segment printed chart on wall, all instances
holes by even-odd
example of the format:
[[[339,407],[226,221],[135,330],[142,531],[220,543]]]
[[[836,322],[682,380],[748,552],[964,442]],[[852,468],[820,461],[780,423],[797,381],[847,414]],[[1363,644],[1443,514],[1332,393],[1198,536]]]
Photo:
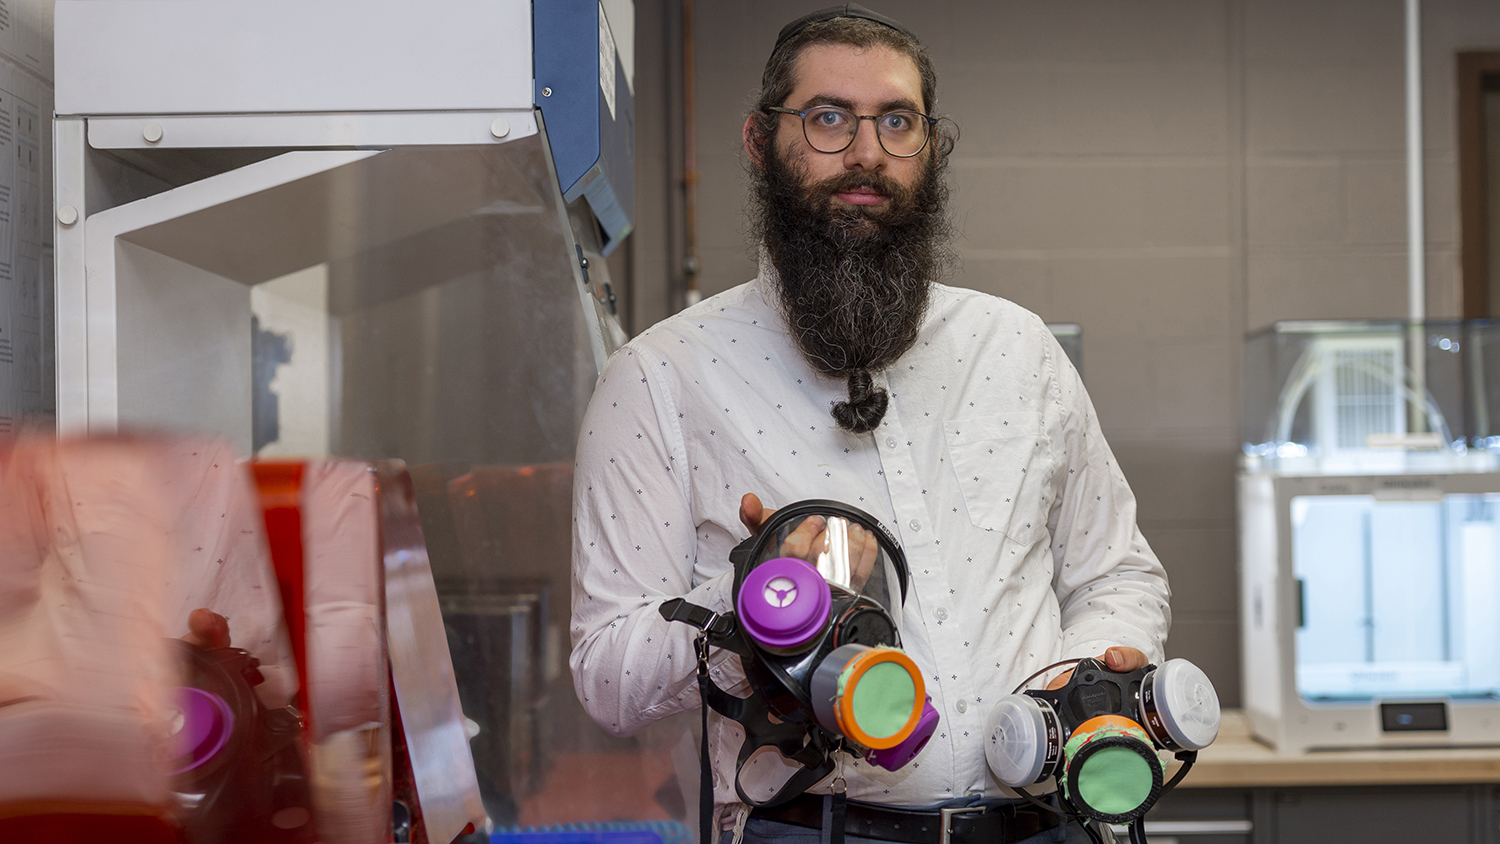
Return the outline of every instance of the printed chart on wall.
[[[23,411],[42,406],[42,342],[41,263],[43,244],[41,203],[43,126],[40,106],[13,92],[16,85],[0,86],[0,435],[18,428]]]

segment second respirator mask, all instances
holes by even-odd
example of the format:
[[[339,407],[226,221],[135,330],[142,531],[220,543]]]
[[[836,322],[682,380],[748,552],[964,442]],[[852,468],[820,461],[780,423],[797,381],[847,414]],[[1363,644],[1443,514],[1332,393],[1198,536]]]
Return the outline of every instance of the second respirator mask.
[[[1056,776],[1063,799],[1082,816],[1111,823],[1136,823],[1184,774],[1199,750],[1209,745],[1217,735],[1220,717],[1219,699],[1206,674],[1187,660],[1174,659],[1127,673],[1113,672],[1097,659],[1081,659],[1066,685],[1059,689],[1007,695],[996,702],[986,722],[986,757],[997,781],[1018,789]],[[1164,782],[1165,771],[1157,749],[1172,751],[1187,764],[1171,782]]]

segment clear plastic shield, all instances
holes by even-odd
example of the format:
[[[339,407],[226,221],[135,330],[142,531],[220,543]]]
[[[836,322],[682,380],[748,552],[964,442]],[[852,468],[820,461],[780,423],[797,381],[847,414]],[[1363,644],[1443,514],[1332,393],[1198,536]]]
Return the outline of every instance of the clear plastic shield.
[[[773,559],[788,558],[803,560],[816,568],[830,586],[875,601],[895,619],[900,619],[905,587],[904,561],[898,563],[895,549],[886,534],[878,528],[848,514],[832,510],[822,512],[814,511],[788,518],[772,528],[773,532],[751,562],[751,568]]]
[[[602,359],[624,339],[610,313],[609,270],[586,199],[564,205],[542,127],[521,127],[503,142],[357,149],[236,149],[84,150],[115,204],[90,216],[90,284],[109,287],[113,307],[90,318],[90,351],[109,349],[113,378],[72,385],[89,395],[88,428],[169,430],[223,437],[256,459],[399,459],[407,465],[443,621],[435,635],[446,637],[484,808],[497,829],[585,822],[681,823],[662,834],[669,839],[695,825],[697,769],[685,723],[663,725],[624,739],[596,727],[576,699],[567,669],[573,460],[577,432]]]

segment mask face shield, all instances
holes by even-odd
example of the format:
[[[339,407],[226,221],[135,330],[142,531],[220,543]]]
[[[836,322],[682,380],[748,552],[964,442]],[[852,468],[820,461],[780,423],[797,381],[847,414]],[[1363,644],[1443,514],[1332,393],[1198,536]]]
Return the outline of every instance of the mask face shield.
[[[758,532],[742,561],[736,560],[736,593],[743,592],[747,577],[763,565],[782,560],[799,560],[811,565],[833,594],[851,598],[862,598],[884,610],[892,620],[899,624],[907,577],[904,555],[889,534],[869,515],[849,506],[829,501],[805,501],[778,510]],[[763,576],[767,587],[784,591],[772,594],[770,603],[779,605],[795,598],[785,589],[798,585]]]

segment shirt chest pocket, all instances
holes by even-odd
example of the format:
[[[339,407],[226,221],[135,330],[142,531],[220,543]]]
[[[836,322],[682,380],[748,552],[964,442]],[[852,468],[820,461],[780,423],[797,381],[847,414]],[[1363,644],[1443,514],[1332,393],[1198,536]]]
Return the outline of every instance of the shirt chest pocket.
[[[948,454],[971,521],[976,527],[1002,532],[1017,543],[1028,544],[1043,532],[1052,500],[1050,439],[1041,433],[1039,417],[1035,414],[1009,414],[950,421],[944,426]]]

